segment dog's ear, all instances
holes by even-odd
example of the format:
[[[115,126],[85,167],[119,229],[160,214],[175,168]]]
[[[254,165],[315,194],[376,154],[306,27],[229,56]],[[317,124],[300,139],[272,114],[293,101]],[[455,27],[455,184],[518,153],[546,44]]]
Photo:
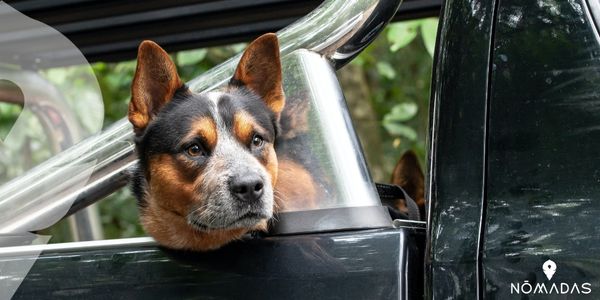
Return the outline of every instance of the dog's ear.
[[[245,86],[260,96],[274,113],[279,116],[285,104],[285,98],[282,86],[282,75],[278,41],[277,36],[273,33],[269,33],[261,36],[252,42],[247,48],[243,54],[237,67],[233,77],[230,82],[230,85],[237,86]]]
[[[403,154],[394,169],[392,176],[391,183],[402,187],[415,201],[423,214],[425,202],[424,195],[424,174],[419,164],[417,156],[414,152],[409,150]]]
[[[167,53],[158,45],[151,41],[143,41],[140,45],[138,51],[137,66],[132,85],[132,97],[129,105],[128,116],[129,121],[133,124],[136,134],[140,134],[152,119],[165,104],[171,100],[177,90],[183,86],[183,84],[177,72],[175,65]]]

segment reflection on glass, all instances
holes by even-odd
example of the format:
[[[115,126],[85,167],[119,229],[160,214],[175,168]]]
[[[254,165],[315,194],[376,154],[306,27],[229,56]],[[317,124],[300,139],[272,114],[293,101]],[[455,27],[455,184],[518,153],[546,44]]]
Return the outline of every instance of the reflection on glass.
[[[280,162],[288,160],[300,163],[310,174],[315,183],[314,188],[307,188],[306,193],[298,194],[279,195],[289,204],[283,207],[283,211],[303,210],[342,207],[379,205],[360,147],[353,129],[344,98],[332,67],[320,56],[305,50],[299,50],[283,58],[284,78],[284,88],[286,95],[286,105],[281,117],[281,134],[277,146],[277,152]],[[282,168],[280,173],[287,171]]]

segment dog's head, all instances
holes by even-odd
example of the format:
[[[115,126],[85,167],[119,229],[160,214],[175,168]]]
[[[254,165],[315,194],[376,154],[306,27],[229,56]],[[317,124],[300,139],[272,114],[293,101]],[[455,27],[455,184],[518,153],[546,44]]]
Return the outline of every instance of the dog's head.
[[[266,34],[252,42],[245,51],[227,87],[219,90],[200,94],[191,92],[180,80],[174,64],[166,52],[153,42],[145,41],[139,46],[137,70],[133,81],[128,117],[134,128],[139,165],[133,180],[133,189],[139,201],[141,222],[147,232],[163,245],[173,248],[203,250],[216,248],[250,230],[264,230],[268,219],[272,217],[274,206],[274,186],[277,179],[278,164],[274,144],[278,131],[279,117],[284,105],[284,99],[278,42],[275,34]]]

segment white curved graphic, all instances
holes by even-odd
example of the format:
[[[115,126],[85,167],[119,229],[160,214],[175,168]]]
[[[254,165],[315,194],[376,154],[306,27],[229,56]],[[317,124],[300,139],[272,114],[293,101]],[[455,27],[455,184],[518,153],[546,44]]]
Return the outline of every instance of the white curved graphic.
[[[63,173],[59,181],[48,181],[40,183],[41,178],[27,178],[27,171],[37,167],[49,158],[58,155],[72,156],[72,161],[77,161],[77,153],[61,154],[64,150],[102,129],[104,110],[101,91],[93,70],[77,47],[59,32],[49,26],[25,16],[0,0],[0,101],[5,113],[9,105],[20,108],[20,113],[9,130],[0,135],[0,187],[4,192],[0,200],[0,247],[11,247],[29,245],[46,244],[51,237],[36,235],[29,232],[48,227],[64,217],[77,196],[75,192],[88,181],[96,161],[81,161],[66,167],[49,168],[48,173]],[[10,299],[29,271],[40,253],[27,253],[27,257],[21,257],[15,260],[0,256],[0,299]],[[11,181],[24,178],[30,180],[33,191],[39,191],[40,199],[27,199],[26,203],[16,201],[21,190],[11,190]],[[68,195],[67,200],[44,207],[51,207],[43,211],[36,209],[36,203],[50,200],[49,193]]]

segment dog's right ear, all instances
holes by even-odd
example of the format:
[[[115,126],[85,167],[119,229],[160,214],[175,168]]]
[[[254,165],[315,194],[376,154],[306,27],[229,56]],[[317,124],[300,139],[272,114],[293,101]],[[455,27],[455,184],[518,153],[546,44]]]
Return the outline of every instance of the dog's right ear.
[[[137,66],[132,85],[132,97],[129,105],[128,114],[128,118],[134,128],[135,134],[141,134],[152,119],[164,105],[172,99],[176,91],[183,86],[183,84],[177,72],[175,65],[169,56],[160,46],[153,42],[145,40],[141,43],[138,49]]]
[[[266,33],[250,43],[242,55],[233,77],[230,81],[230,85],[237,86],[245,86],[260,96],[270,110],[278,117],[283,109],[285,102],[285,98],[282,83],[282,71],[278,38],[275,33]]]

